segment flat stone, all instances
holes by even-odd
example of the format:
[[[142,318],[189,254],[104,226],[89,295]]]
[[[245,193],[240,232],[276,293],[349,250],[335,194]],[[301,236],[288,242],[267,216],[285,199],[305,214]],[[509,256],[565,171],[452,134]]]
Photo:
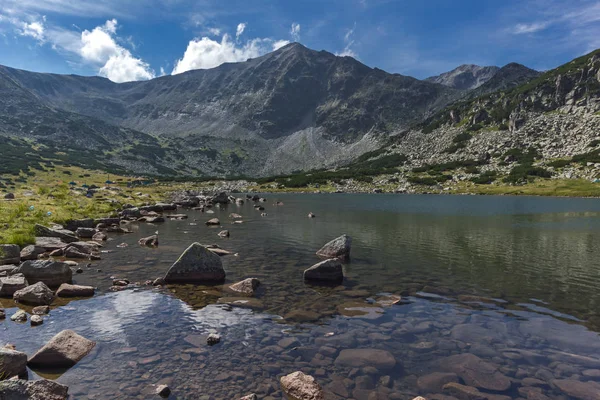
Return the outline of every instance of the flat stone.
[[[65,283],[60,286],[56,292],[56,296],[61,297],[89,297],[93,296],[95,292],[95,288],[91,286],[74,285]]]
[[[198,243],[194,243],[188,247],[174,264],[170,268],[164,278],[166,283],[217,282],[222,282],[226,275],[221,261],[219,257],[205,247]]]
[[[54,251],[59,249],[63,249],[69,245],[59,238],[49,237],[35,237],[35,246],[42,248],[46,251]]]
[[[85,338],[70,330],[64,330],[55,336],[32,356],[28,361],[28,365],[32,367],[43,368],[68,368],[73,366],[87,355],[94,347],[96,343]]]
[[[396,360],[392,354],[385,350],[375,349],[363,348],[361,349],[346,349],[341,351],[335,361],[335,365],[345,367],[354,368],[373,367],[382,372],[392,369],[396,366]]]
[[[28,282],[23,275],[17,275],[19,276],[0,277],[0,297],[8,298],[12,298],[15,292],[19,290],[23,289],[28,286]]]
[[[561,380],[553,380],[552,383],[565,394],[579,400],[598,400],[600,397],[600,383],[591,381],[585,382],[572,379],[563,379]]]
[[[370,320],[376,320],[380,318],[385,314],[385,310],[377,305],[358,301],[354,301],[341,304],[337,307],[338,314],[348,317],[358,318]]]
[[[34,260],[23,262],[13,273],[22,273],[30,284],[41,282],[50,287],[57,287],[64,283],[69,283],[72,279],[72,271],[68,264],[62,262],[50,260]]]
[[[35,224],[34,229],[35,235],[39,237],[52,237],[61,239],[63,242],[68,243],[77,242],[78,238],[74,234],[74,232],[66,230],[60,229],[53,229],[43,226],[39,224]]]
[[[454,373],[435,372],[418,378],[417,383],[418,388],[421,392],[430,393],[437,393],[442,392],[444,385],[453,382],[458,383],[459,380],[457,375]]]
[[[69,396],[68,393],[68,387],[54,381],[42,379],[42,380],[31,381],[17,380],[9,380],[0,382],[0,392],[2,400],[67,400]]]
[[[481,359],[473,354],[464,353],[444,358],[439,361],[440,368],[455,373],[464,380],[467,385],[475,387],[499,392],[508,390],[511,386],[511,380],[498,371],[498,367]]]

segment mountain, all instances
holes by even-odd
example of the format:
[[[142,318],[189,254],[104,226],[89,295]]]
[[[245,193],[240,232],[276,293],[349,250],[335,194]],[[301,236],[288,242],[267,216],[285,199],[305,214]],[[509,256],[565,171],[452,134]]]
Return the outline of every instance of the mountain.
[[[468,93],[467,97],[474,98],[491,93],[510,89],[526,83],[542,74],[537,71],[517,63],[510,63],[496,71],[494,75],[489,78],[486,82]]]
[[[501,68],[494,66],[481,66],[470,64],[464,64],[448,72],[443,73],[439,75],[427,78],[426,81],[432,82],[456,89],[466,91],[475,89],[481,86],[490,80]]]
[[[39,123],[47,127],[50,135],[65,134],[58,119],[75,115],[95,127],[101,123],[111,125],[115,131],[149,135],[163,151],[156,162],[183,173],[203,173],[211,175],[262,175],[341,164],[379,146],[391,135],[398,133],[438,111],[460,95],[458,91],[444,86],[370,68],[350,57],[339,57],[327,52],[310,50],[295,42],[267,55],[239,63],[228,63],[209,70],[196,70],[173,76],[166,76],[147,81],[117,84],[103,78],[34,73],[4,67],[0,68],[0,81],[15,88],[14,96],[24,93],[18,107],[0,109],[0,130],[30,137],[19,126],[19,121],[29,118],[34,111],[43,107]],[[138,154],[136,160],[141,167],[149,154]],[[71,130],[74,139],[85,135]],[[117,152],[125,150],[127,146],[120,146]]]

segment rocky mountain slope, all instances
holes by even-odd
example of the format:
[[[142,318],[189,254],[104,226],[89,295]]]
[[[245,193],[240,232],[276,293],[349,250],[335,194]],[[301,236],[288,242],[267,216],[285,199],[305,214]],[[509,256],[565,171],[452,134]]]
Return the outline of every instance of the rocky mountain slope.
[[[479,87],[488,81],[498,72],[499,68],[495,66],[481,66],[470,64],[464,64],[450,71],[434,76],[427,78],[426,81],[437,83],[442,85],[461,90],[471,90]]]

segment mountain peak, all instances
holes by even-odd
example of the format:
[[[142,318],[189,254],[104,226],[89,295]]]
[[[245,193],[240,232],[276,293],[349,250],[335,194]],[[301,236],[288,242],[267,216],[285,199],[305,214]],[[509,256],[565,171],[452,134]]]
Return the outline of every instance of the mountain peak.
[[[460,90],[472,90],[482,85],[492,78],[499,69],[497,66],[481,66],[473,64],[463,64],[452,70],[441,74],[437,76],[433,76],[426,79],[428,81],[437,83]]]

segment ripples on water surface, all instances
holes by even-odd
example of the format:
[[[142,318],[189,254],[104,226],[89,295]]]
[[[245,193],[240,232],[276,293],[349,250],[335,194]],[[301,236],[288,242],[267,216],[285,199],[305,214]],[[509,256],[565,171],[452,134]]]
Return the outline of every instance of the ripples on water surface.
[[[262,398],[282,398],[277,377],[298,370],[314,375],[332,399],[410,399],[419,394],[435,400],[441,389],[439,372],[458,372],[460,382],[482,387],[489,399],[600,399],[600,250],[600,200],[590,199],[384,195],[267,195],[266,218],[248,204],[228,207],[211,214],[185,210],[190,219],[157,225],[140,224],[133,235],[111,236],[102,261],[75,278],[77,283],[99,286],[99,294],[91,300],[74,301],[53,310],[42,326],[33,328],[7,321],[1,323],[3,340],[15,343],[20,350],[32,353],[57,332],[68,328],[99,342],[96,350],[76,367],[61,375],[49,376],[69,386],[74,399],[152,398],[152,383],[168,383],[178,399],[232,399],[254,391]],[[259,278],[263,284],[255,298],[230,308],[223,304],[239,301],[221,287],[171,286],[167,290],[145,289],[106,294],[112,275],[142,282],[162,275],[181,252],[192,242],[215,243],[239,255],[223,258],[228,284],[250,276]],[[301,272],[318,261],[314,253],[325,242],[345,232],[353,237],[352,260],[345,267],[345,284],[333,287],[305,285]],[[493,380],[510,379],[510,389],[489,389],[495,385],[470,382],[452,355],[470,353],[499,368]],[[359,348],[385,350],[397,360],[394,366],[378,364],[378,360],[347,366],[339,352]],[[205,220],[217,216],[232,235],[227,241],[217,237],[218,228],[206,228]],[[139,248],[136,239],[160,231],[159,249]],[[213,348],[205,347],[205,335],[214,331],[221,333],[222,342]],[[244,215],[244,224],[233,226],[227,216],[233,211]],[[402,295],[403,301],[392,306],[384,302],[387,294]],[[10,316],[15,306],[2,300]],[[284,202],[284,206],[272,206],[276,198]],[[318,215],[315,219],[306,218],[309,211]],[[122,242],[130,244],[128,248],[116,248]]]

